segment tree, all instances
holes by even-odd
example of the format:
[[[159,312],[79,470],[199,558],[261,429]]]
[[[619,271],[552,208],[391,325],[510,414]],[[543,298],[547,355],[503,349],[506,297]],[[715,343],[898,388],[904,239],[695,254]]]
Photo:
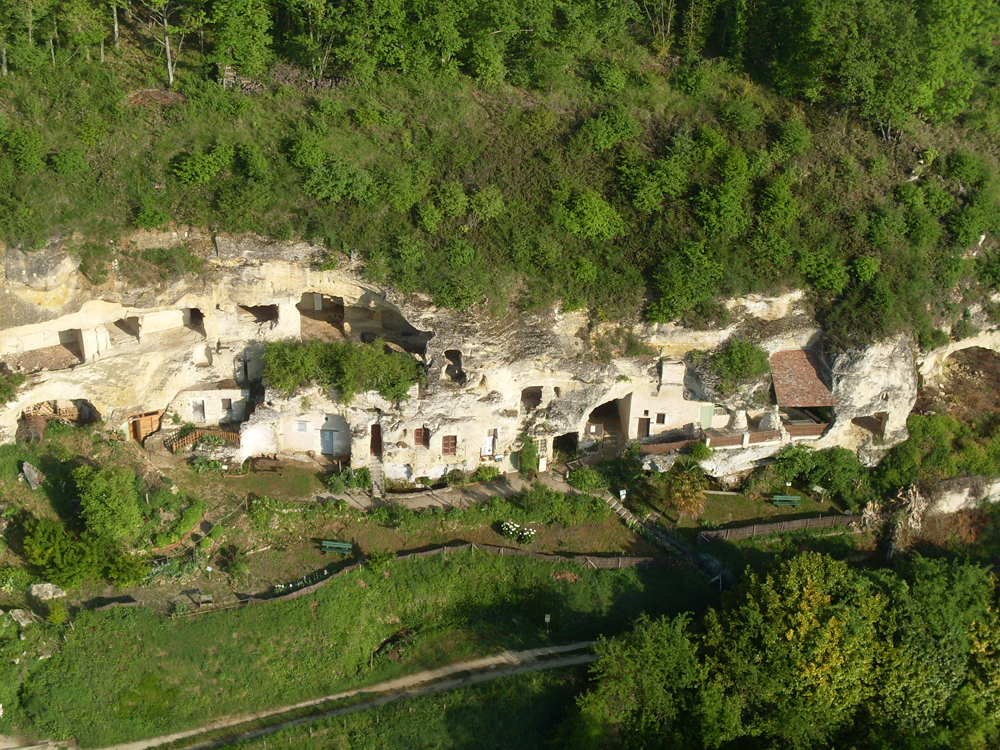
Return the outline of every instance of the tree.
[[[171,45],[171,34],[179,30],[171,23],[182,7],[181,0],[137,0],[146,8],[151,29],[154,24],[160,31],[153,33],[164,50],[168,84],[169,88],[173,86],[176,60],[183,42],[183,34],[181,34],[177,49],[177,55],[173,53]]]
[[[98,538],[118,544],[130,545],[136,541],[142,525],[142,518],[139,507],[139,496],[136,486],[136,475],[132,470],[122,466],[114,466],[98,470],[87,465],[74,470],[73,476],[80,491],[82,514],[89,532]]]
[[[249,76],[259,76],[265,72],[273,56],[271,50],[271,20],[270,9],[266,0],[223,0],[215,5],[212,18],[216,31],[215,38],[215,59],[223,70],[228,65],[234,65],[238,71]]]
[[[669,471],[661,475],[660,480],[664,501],[671,505],[677,510],[679,518],[687,515],[693,518],[699,517],[704,509],[707,480],[703,470],[698,462],[687,456],[681,456],[674,464]]]
[[[84,538],[79,540],[68,534],[62,524],[57,520],[46,518],[36,519],[32,518],[25,524],[24,548],[25,556],[29,563],[39,568],[48,580],[66,588],[73,588],[98,576],[100,572],[99,553],[104,548],[98,540]]]

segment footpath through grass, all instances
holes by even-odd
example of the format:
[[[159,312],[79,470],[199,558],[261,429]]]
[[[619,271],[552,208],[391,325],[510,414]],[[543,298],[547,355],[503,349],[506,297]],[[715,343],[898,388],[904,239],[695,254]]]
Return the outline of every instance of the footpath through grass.
[[[713,597],[700,575],[686,568],[594,571],[575,566],[463,552],[353,571],[312,594],[291,601],[266,603],[189,619],[166,620],[143,608],[79,613],[59,652],[43,662],[31,656],[15,666],[12,659],[32,644],[19,641],[15,628],[0,629],[0,685],[5,711],[0,731],[19,729],[54,738],[77,737],[82,747],[100,746],[204,725],[217,718],[290,703],[473,656],[614,634],[626,628],[641,611],[657,614],[701,610]],[[551,634],[545,635],[544,614],[552,614]],[[38,632],[55,627],[38,623]]]
[[[264,738],[237,743],[233,747],[245,750],[291,747],[301,750],[456,750],[462,748],[489,748],[493,750],[528,750],[543,748],[586,682],[586,667],[573,667],[508,677],[468,688],[417,698],[348,715],[318,720],[307,725],[277,732]]]

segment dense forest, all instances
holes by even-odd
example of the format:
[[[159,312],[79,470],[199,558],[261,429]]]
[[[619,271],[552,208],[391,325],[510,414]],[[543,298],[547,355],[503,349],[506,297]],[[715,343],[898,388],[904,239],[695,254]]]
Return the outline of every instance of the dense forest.
[[[995,747],[1000,709],[1000,633],[993,580],[983,568],[916,557],[898,572],[860,570],[811,551],[792,558],[765,575],[751,575],[723,601],[722,607],[697,618],[641,619],[631,635],[601,644],[591,691],[579,699],[577,713],[566,720],[559,746],[569,748],[858,748],[908,750]]]
[[[443,306],[538,307],[556,301],[601,319],[631,316],[703,326],[725,323],[722,297],[805,286],[834,345],[849,345],[900,330],[913,330],[924,347],[970,332],[972,312],[996,313],[987,293],[1000,279],[994,236],[1000,235],[998,3],[973,0],[757,0],[477,0],[0,0],[0,239],[30,249],[61,240],[78,252],[93,283],[104,281],[111,260],[128,261],[127,249],[112,242],[135,228],[161,228],[172,222],[323,243],[331,258],[360,257],[369,276],[405,291],[425,291]],[[164,264],[175,273],[187,270],[182,259]]]

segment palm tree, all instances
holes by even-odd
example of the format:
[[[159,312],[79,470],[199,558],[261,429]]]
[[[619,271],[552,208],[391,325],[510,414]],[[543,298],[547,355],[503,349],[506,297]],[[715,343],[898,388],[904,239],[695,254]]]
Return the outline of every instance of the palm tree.
[[[705,501],[705,491],[707,484],[705,473],[698,462],[688,457],[680,457],[662,479],[664,501],[672,505],[678,511],[678,520],[685,515],[697,518],[703,512]]]

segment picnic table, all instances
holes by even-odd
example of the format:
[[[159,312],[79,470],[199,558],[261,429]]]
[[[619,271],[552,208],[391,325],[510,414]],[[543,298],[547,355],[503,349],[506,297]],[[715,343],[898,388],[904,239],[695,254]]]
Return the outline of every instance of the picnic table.
[[[772,499],[773,505],[776,507],[788,506],[799,507],[801,500],[801,496],[781,495],[774,495]]]

